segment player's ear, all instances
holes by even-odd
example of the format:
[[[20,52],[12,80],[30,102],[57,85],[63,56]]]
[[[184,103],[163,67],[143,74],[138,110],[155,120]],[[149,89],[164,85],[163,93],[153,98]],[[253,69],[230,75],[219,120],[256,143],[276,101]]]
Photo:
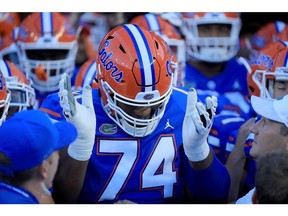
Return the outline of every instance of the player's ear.
[[[48,176],[48,162],[49,161],[45,160],[39,165],[39,167],[38,171],[40,176],[42,179],[46,179]]]
[[[253,195],[252,196],[252,203],[255,204],[259,204],[256,190],[255,188]]]

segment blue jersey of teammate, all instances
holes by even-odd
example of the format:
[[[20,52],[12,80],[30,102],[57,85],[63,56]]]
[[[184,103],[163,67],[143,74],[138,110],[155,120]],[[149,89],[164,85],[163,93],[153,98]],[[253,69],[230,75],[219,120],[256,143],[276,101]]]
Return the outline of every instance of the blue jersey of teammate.
[[[238,92],[233,93],[226,93],[218,95],[218,104],[216,114],[218,114],[214,117],[214,121],[208,137],[208,143],[212,146],[215,153],[218,159],[224,164],[225,164],[228,156],[233,149],[236,142],[231,141],[231,135],[234,131],[238,131],[241,125],[247,120],[256,115],[249,101],[242,95]],[[198,96],[202,100],[210,95],[205,94]]]
[[[230,153],[234,148],[235,143],[231,143],[230,137],[229,137],[232,132],[239,129],[241,125],[247,120],[243,118],[239,115],[220,115],[222,114],[215,116],[213,124],[210,132],[208,138],[208,143],[210,144],[214,151],[218,159],[224,164],[226,163],[227,158]]]
[[[120,200],[129,200],[138,203],[179,203],[183,200],[184,182],[189,183],[188,187],[194,193],[196,197],[202,200],[217,199],[224,199],[227,195],[229,190],[230,180],[228,172],[215,157],[210,168],[219,173],[222,178],[216,179],[215,181],[219,180],[216,187],[210,181],[209,175],[210,169],[199,170],[195,171],[191,169],[189,162],[184,152],[182,142],[182,126],[185,113],[187,93],[183,90],[174,88],[164,114],[156,130],[151,134],[142,138],[133,137],[124,132],[116,123],[109,118],[103,110],[97,88],[93,90],[93,101],[97,122],[95,143],[87,169],[83,187],[78,202],[81,203],[111,203]],[[49,113],[52,118],[59,120],[63,118],[62,109],[59,104],[58,94],[54,94],[47,97],[43,104],[41,109]],[[194,181],[188,181],[192,175]],[[202,193],[204,189],[209,193]]]
[[[213,124],[208,137],[208,142],[212,147],[218,159],[225,165],[227,159],[229,155],[233,150],[236,143],[236,139],[238,134],[239,129],[246,121],[252,117],[254,117],[253,113],[248,114],[244,115],[239,115],[231,113],[232,114],[220,114],[215,116]],[[246,142],[243,145],[245,154],[247,158],[251,158],[249,153],[253,139],[251,133],[247,138]]]
[[[190,64],[186,63],[185,76],[184,86],[188,88],[193,87],[198,91],[201,90],[206,91],[215,91],[221,94],[229,92],[239,92],[243,95],[248,95],[247,79],[246,77],[247,73],[247,69],[246,67],[239,58],[234,58],[228,61],[227,61],[223,69],[219,74],[212,77],[208,77],[203,74],[197,69]]]
[[[1,182],[0,183],[0,204],[39,204],[39,203],[35,196],[33,195],[29,192],[22,188],[15,187],[11,185]]]

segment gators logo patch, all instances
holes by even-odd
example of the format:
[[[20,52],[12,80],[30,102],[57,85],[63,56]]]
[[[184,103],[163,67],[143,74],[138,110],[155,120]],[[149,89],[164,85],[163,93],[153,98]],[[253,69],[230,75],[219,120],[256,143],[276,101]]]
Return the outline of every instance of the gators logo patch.
[[[103,124],[99,127],[99,131],[104,134],[115,134],[117,131],[117,125],[115,124]]]

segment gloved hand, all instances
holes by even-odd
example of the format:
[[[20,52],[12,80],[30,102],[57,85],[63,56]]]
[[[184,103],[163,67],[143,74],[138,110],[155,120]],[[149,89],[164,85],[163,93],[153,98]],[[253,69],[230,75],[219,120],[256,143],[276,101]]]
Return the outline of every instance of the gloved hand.
[[[77,139],[73,143],[69,145],[68,149],[68,153],[73,159],[81,161],[85,161],[89,159],[91,155],[94,144],[96,129],[96,116],[94,110],[93,102],[92,97],[92,89],[90,86],[86,86],[83,90],[82,95],[82,104],[78,103],[74,97],[71,89],[71,85],[69,76],[65,72],[60,79],[59,86],[59,90],[58,94],[60,99],[60,104],[63,109],[63,113],[67,121],[71,123],[76,127],[78,134]]]
[[[210,97],[206,97],[205,101],[206,103],[206,108],[202,102],[197,102],[197,93],[195,89],[191,88],[188,93],[186,111],[183,123],[182,133],[183,139],[183,144],[185,153],[189,160],[194,162],[203,160],[209,155],[210,148],[207,142],[207,138],[213,122],[214,117],[216,112],[217,105],[217,98],[214,96]]]

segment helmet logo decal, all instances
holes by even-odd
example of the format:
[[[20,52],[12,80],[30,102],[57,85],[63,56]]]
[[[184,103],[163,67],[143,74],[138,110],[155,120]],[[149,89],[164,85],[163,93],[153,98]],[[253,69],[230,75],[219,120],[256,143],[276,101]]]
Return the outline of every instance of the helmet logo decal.
[[[143,99],[148,100],[150,100],[154,98],[154,94],[147,94],[143,96]]]
[[[259,56],[254,58],[254,60],[252,60],[250,64],[253,65],[259,65],[263,64],[263,66],[265,66],[268,70],[272,70],[270,69],[272,68],[274,63],[272,59],[271,60],[271,56],[267,56],[267,55],[260,54]]]
[[[99,53],[98,51],[98,56],[99,54],[101,64],[102,64],[106,71],[111,71],[110,74],[110,75],[116,82],[120,83],[122,80],[123,76],[123,72],[118,70],[120,69],[115,65],[114,64],[110,59],[113,55],[113,53],[112,52],[108,53],[107,54],[106,49],[109,45],[110,44],[108,40],[106,40],[101,46]]]

